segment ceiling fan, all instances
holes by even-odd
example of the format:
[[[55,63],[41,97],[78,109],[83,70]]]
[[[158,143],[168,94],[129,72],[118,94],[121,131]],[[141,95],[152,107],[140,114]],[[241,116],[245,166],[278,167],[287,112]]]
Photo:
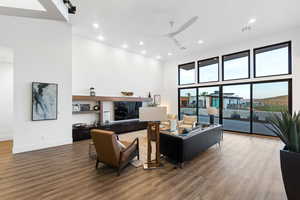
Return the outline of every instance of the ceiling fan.
[[[170,38],[179,49],[184,50],[187,48],[181,44],[181,43],[174,37],[187,29],[197,21],[199,17],[198,16],[194,16],[176,30],[169,33],[163,36]],[[175,23],[174,21],[170,21],[169,23],[171,27],[172,30]]]

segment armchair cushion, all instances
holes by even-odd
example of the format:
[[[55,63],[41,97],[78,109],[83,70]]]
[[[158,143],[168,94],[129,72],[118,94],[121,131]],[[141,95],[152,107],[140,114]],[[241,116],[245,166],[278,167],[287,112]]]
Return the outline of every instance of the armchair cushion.
[[[119,148],[123,150],[124,149],[126,149],[126,145],[124,145],[124,143],[118,140],[117,139],[117,144],[119,147]]]
[[[133,152],[137,149],[137,145],[136,143],[132,143],[132,145],[129,143],[126,144],[126,149],[125,149],[122,151],[121,152],[122,156],[121,154],[121,163],[123,163],[129,160],[131,155],[132,155]]]

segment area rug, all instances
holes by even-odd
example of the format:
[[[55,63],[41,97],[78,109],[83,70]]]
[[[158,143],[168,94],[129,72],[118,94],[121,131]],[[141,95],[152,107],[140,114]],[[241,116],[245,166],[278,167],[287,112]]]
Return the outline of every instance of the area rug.
[[[136,167],[141,167],[147,160],[147,133],[146,129],[141,131],[132,132],[128,133],[119,135],[119,139],[122,141],[131,142],[136,138],[139,138],[139,143],[140,157],[140,161],[139,161],[135,159],[131,162],[132,165]],[[155,157],[155,145],[156,144],[152,143],[152,149],[153,149],[151,157],[152,157],[153,160]]]

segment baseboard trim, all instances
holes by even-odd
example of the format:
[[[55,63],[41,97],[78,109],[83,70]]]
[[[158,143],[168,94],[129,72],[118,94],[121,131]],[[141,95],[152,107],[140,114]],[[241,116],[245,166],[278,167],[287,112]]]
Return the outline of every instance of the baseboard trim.
[[[13,140],[13,136],[12,136],[11,132],[0,132],[0,141],[6,141]]]
[[[33,145],[15,146],[14,144],[13,149],[13,154],[15,154],[27,152],[40,150],[49,148],[54,147],[65,145],[68,145],[73,143],[72,139],[69,139],[65,140],[57,140],[49,142],[42,144]]]

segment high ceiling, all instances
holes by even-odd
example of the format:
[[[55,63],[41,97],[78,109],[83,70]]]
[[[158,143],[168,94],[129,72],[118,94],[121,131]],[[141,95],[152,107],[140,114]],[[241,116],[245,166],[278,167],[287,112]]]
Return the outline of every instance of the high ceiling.
[[[74,26],[74,34],[80,35],[95,40],[100,34],[105,38],[104,43],[115,47],[119,47],[124,43],[128,43],[128,51],[139,53],[143,50],[147,50],[147,56],[154,57],[161,55],[163,59],[168,58],[167,53],[171,52],[173,56],[191,51],[199,50],[207,48],[244,40],[266,34],[284,30],[300,25],[300,1],[298,0],[201,0],[102,0],[72,0],[73,4],[77,6],[78,10],[77,14],[71,17],[71,21]],[[199,16],[198,21],[175,38],[185,46],[187,50],[180,50],[175,46],[173,41],[163,35],[171,31],[169,22],[174,21],[174,30],[194,16]],[[242,27],[246,25],[251,18],[255,18],[256,22],[252,24],[251,31],[241,32]],[[98,29],[93,28],[93,23],[100,24]],[[203,40],[204,44],[198,44],[197,40]],[[138,41],[143,41],[144,45],[140,46]]]
[[[139,54],[144,50],[145,56],[154,57],[161,56],[163,60],[178,55],[187,54],[193,51],[197,51],[245,40],[293,28],[300,25],[300,0],[294,0],[184,0],[86,0],[70,0],[78,9],[76,15],[71,15],[71,22],[73,25],[73,34],[96,40],[100,35],[105,39],[101,42],[120,49],[122,44],[128,44],[127,50]],[[62,19],[61,15],[54,6],[50,2],[62,2],[62,0],[26,0],[26,4],[23,0],[1,0],[0,5],[0,14],[55,19]],[[187,50],[182,50],[169,38],[164,35],[170,32],[175,31],[194,16],[198,16],[198,20],[192,25],[182,32],[174,37]],[[250,19],[256,19],[256,22],[251,24],[251,31],[241,32],[242,28],[246,26]],[[94,23],[99,25],[98,30],[93,27]],[[144,45],[139,45],[139,41],[143,41]],[[170,24],[171,20],[174,23],[172,28]],[[198,44],[201,39],[204,43]],[[173,53],[169,57],[168,53]]]
[[[147,52],[147,56],[154,57],[161,55],[163,59],[168,58],[167,53],[170,52],[175,56],[184,52],[175,46],[173,41],[163,35],[171,31],[169,22],[174,21],[174,30],[194,16],[199,16],[198,21],[175,38],[187,48],[186,52],[204,49],[210,47],[245,40],[250,38],[291,28],[300,25],[300,1],[298,0],[201,0],[91,0],[72,0],[72,3],[77,6],[78,10],[77,14],[71,17],[71,21],[74,26],[74,34],[80,35],[95,40],[100,34],[105,38],[104,43],[115,47],[119,47],[124,43],[128,44],[128,51],[139,53],[145,49]],[[241,32],[242,27],[246,25],[251,18],[255,18],[256,22],[252,24],[251,31]],[[93,28],[93,23],[99,23],[99,29]],[[203,40],[204,44],[198,44],[197,40]],[[138,41],[143,41],[144,45],[140,46]]]

